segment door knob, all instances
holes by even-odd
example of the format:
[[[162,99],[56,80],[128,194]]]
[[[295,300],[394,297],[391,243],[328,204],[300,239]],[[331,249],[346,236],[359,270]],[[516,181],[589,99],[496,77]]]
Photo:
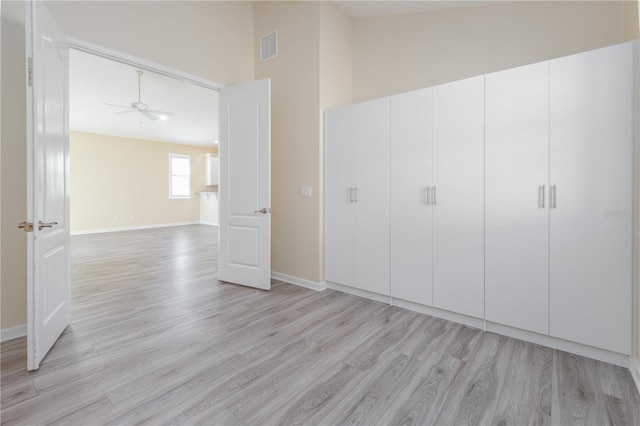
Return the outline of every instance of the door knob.
[[[253,213],[257,213],[266,214],[271,212],[271,209],[269,208],[264,208],[260,210],[257,210]]]
[[[51,222],[45,223],[39,220],[38,225],[39,230],[41,230],[44,228],[52,228],[53,226],[58,225],[58,223],[54,221],[55,222]]]
[[[24,232],[33,232],[33,223],[30,223],[26,221],[25,221],[18,223],[18,228],[24,230]]]

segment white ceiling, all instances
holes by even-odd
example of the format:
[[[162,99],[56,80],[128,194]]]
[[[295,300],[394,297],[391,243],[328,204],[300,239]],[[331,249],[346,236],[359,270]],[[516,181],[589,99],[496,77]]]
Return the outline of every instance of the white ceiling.
[[[218,92],[165,76],[146,71],[141,79],[141,100],[152,109],[174,112],[174,116],[165,121],[152,121],[137,112],[122,114],[112,114],[125,109],[103,105],[109,103],[127,106],[137,101],[138,92],[136,68],[131,66],[75,50],[70,50],[70,127],[71,131],[78,131],[165,142],[202,146],[213,146],[218,137]]]
[[[483,6],[503,3],[507,1],[518,1],[516,0],[486,1],[482,0],[470,0],[466,1],[452,0],[422,0],[404,1],[382,0],[375,1],[367,0],[336,0],[337,5],[352,18],[367,18],[381,16],[397,15],[414,13],[431,12],[441,10],[469,7]]]

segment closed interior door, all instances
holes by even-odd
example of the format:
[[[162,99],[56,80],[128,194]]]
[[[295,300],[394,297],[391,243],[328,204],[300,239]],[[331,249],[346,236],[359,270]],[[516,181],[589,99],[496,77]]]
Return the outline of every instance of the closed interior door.
[[[355,262],[356,268],[356,287],[379,294],[388,295],[389,291],[389,159],[389,97],[356,105],[357,116],[356,153],[356,198],[355,202],[356,216]]]
[[[549,150],[549,108],[548,63],[541,63],[486,75],[485,80],[486,85],[485,194],[485,269],[485,303],[487,320],[547,335],[549,329],[548,317],[549,295],[549,214],[548,210]]]
[[[434,154],[433,169],[434,173],[433,222],[433,303],[436,307],[479,318],[484,317],[484,77],[478,77],[435,87],[433,91],[434,102],[433,135]]]
[[[325,261],[326,281],[349,286],[355,286],[355,204],[356,128],[357,106],[347,106],[346,107],[330,109],[325,112]]]
[[[390,100],[390,145],[390,291],[392,297],[426,305],[432,305],[432,207],[431,203],[432,171],[432,133],[432,116],[433,90],[429,88],[394,96]]]
[[[551,61],[550,70],[551,130],[551,184],[556,188],[551,212],[550,331],[553,336],[626,354],[631,352],[632,220],[633,142],[633,81],[638,71],[634,69],[633,44],[629,43]]]

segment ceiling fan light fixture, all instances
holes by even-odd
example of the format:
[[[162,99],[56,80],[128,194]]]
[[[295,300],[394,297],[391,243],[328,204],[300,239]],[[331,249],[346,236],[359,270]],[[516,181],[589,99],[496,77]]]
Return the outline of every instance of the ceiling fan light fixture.
[[[163,114],[164,115],[160,115],[159,118],[160,120],[165,121],[168,119],[168,116]]]

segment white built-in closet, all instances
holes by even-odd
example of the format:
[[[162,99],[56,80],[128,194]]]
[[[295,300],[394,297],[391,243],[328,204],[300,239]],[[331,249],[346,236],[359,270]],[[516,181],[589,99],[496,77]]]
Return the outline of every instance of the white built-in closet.
[[[326,278],[330,287],[426,312],[503,333],[622,364],[631,351],[634,183],[636,71],[637,41],[325,111],[326,241]]]

